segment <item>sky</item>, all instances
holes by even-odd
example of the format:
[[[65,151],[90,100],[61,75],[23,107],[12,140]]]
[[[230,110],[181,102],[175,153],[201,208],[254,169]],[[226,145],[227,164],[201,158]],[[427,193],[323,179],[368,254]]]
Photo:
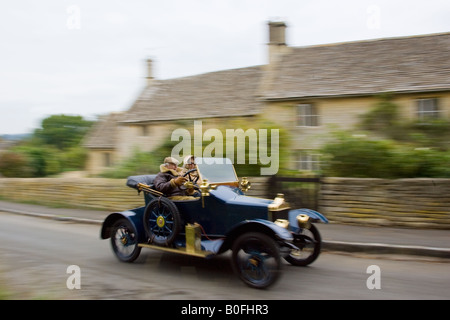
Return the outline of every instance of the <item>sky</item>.
[[[147,58],[154,60],[153,75],[158,79],[168,79],[221,70],[267,64],[268,21],[283,21],[287,24],[286,37],[288,46],[301,46],[381,38],[446,32],[450,32],[450,0],[387,0],[343,0],[337,1],[311,0],[129,0],[125,1],[103,0],[86,1],[82,0],[21,0],[17,1],[2,1],[0,6],[0,135],[30,133],[40,126],[43,119],[55,114],[80,115],[89,121],[108,113],[128,110],[145,85]]]

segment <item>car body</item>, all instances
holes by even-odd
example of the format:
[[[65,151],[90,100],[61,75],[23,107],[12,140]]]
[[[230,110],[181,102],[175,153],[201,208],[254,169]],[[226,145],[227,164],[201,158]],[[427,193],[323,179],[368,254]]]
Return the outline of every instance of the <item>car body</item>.
[[[266,288],[273,284],[279,277],[282,257],[293,265],[302,266],[310,264],[319,256],[321,244],[321,238],[314,222],[329,222],[321,213],[307,209],[291,209],[280,193],[273,199],[246,196],[245,192],[251,186],[246,177],[239,181],[231,161],[226,158],[196,158],[198,175],[202,180],[200,186],[191,180],[199,196],[190,200],[171,200],[153,187],[153,180],[156,175],[146,175],[132,176],[127,179],[127,185],[144,193],[145,206],[109,214],[104,221],[101,230],[101,239],[111,239],[112,250],[120,261],[133,262],[139,255],[142,248],[149,248],[208,258],[232,250],[232,268],[246,284],[255,288]]]

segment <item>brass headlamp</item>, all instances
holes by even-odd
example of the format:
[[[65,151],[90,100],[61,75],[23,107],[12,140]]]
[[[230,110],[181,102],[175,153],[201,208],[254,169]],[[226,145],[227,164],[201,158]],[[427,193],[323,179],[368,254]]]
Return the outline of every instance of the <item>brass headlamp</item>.
[[[305,214],[298,214],[296,218],[299,228],[304,228],[309,229],[311,226],[311,221],[309,216]]]
[[[241,184],[240,182],[240,187],[243,192],[247,192],[251,187],[251,184],[247,177],[242,177]]]
[[[289,204],[285,201],[284,196],[284,194],[280,193],[278,193],[276,197],[274,199],[272,203],[268,205],[269,211],[278,211],[290,208]]]

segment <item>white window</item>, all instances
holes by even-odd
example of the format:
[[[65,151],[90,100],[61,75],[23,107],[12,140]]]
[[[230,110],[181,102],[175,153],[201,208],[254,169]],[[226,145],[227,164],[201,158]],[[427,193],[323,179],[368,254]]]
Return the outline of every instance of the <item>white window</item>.
[[[310,104],[300,104],[298,105],[297,106],[297,126],[303,126],[312,127],[319,126],[319,116],[317,112],[317,108],[314,105]]]
[[[430,98],[426,99],[418,99],[417,102],[417,116],[419,120],[434,119],[439,117],[439,112],[437,100],[436,98]]]
[[[297,156],[296,164],[296,168],[297,170],[306,171],[316,171],[320,170],[320,155],[309,151],[300,151]]]

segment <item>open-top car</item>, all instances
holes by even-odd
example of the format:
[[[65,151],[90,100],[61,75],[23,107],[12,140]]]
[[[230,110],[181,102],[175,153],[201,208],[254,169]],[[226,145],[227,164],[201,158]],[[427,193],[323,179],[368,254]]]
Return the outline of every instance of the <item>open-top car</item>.
[[[145,205],[140,207],[125,211],[112,213],[105,218],[101,230],[101,239],[111,239],[112,250],[120,261],[133,262],[139,255],[143,247],[207,258],[232,250],[231,260],[233,269],[244,283],[255,288],[266,288],[275,282],[279,276],[283,258],[290,263],[297,266],[305,266],[310,264],[318,257],[321,247],[321,238],[318,230],[313,222],[329,222],[321,213],[308,209],[291,209],[281,193],[272,200],[244,195],[251,183],[246,178],[238,179],[232,163],[228,158],[196,158],[197,168],[186,172],[185,177],[191,177],[192,171],[197,171],[200,183],[195,179],[189,178],[188,184],[198,190],[198,197],[188,200],[172,200],[154,188],[153,181],[156,175],[146,175],[132,176],[127,179],[127,185],[144,193]]]

